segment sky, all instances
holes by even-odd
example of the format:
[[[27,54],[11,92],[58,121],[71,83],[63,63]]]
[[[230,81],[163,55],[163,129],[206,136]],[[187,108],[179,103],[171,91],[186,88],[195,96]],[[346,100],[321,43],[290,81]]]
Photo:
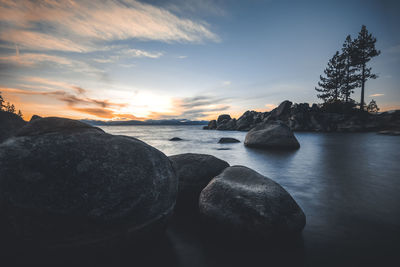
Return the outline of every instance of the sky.
[[[376,47],[381,51],[381,55],[371,60],[370,65],[380,78],[366,82],[366,102],[375,99],[382,111],[400,108],[400,3],[396,1],[286,1],[183,0],[161,1],[110,0],[18,1],[0,0],[0,92],[6,100],[15,104],[28,121],[33,114],[44,116],[58,116],[79,119],[119,120],[136,119],[212,119],[225,112],[237,118],[246,110],[269,111],[285,99],[298,103],[319,103],[314,89],[329,59],[342,45],[347,35],[356,37],[363,24],[377,39]],[[359,102],[360,92],[357,88],[353,96]]]

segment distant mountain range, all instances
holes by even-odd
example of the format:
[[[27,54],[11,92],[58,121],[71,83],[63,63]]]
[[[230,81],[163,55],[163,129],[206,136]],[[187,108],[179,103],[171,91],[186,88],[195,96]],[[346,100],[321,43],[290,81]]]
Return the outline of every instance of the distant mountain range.
[[[87,123],[91,125],[102,126],[113,126],[134,125],[207,125],[209,121],[200,120],[202,121],[195,121],[184,119],[180,119],[158,120],[149,120],[141,121],[137,120],[117,121],[110,121],[92,120],[84,119],[80,121]]]

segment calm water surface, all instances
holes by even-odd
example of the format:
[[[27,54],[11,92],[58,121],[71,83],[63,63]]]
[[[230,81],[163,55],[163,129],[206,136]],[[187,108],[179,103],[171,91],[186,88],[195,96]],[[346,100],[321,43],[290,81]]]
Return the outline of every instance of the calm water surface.
[[[306,213],[307,223],[302,235],[300,244],[278,256],[284,262],[288,258],[298,265],[313,266],[363,266],[367,265],[400,266],[400,180],[400,137],[379,135],[373,133],[333,134],[319,133],[295,133],[302,147],[294,152],[273,152],[246,148],[243,144],[246,133],[233,131],[206,131],[200,126],[106,126],[101,128],[109,133],[133,136],[159,149],[167,155],[191,152],[210,154],[225,160],[232,165],[242,165],[247,166],[280,183],[294,198]],[[183,234],[174,228],[168,232],[176,257],[175,266],[244,266],[267,266],[271,258],[275,257],[275,263],[281,261],[273,255],[266,250],[248,251],[216,248],[211,252],[198,241],[195,235]],[[239,139],[242,143],[230,144],[217,144],[220,137],[233,137]],[[175,142],[167,141],[173,137],[180,137],[185,141]]]

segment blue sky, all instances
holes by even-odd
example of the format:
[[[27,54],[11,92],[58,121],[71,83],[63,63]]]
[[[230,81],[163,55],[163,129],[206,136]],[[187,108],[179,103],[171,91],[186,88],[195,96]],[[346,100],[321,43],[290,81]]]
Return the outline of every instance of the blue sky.
[[[0,1],[0,89],[5,98],[16,104],[26,116],[37,114],[44,116],[62,116],[75,118],[112,119],[178,118],[197,119],[211,119],[222,113],[229,113],[236,117],[248,109],[269,110],[286,99],[296,102],[318,102],[314,88],[329,58],[340,48],[348,33],[355,37],[363,24],[378,39],[377,46],[383,53],[371,62],[374,71],[380,76],[377,80],[369,81],[366,86],[366,102],[374,98],[383,111],[400,107],[400,43],[399,24],[400,5],[395,1],[218,1],[207,0],[142,1],[6,1]],[[360,92],[358,88],[352,98],[358,100]]]

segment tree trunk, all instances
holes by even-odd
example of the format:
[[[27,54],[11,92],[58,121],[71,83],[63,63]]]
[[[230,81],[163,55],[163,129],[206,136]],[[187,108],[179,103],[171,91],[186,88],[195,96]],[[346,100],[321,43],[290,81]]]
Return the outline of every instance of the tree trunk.
[[[362,68],[362,76],[361,93],[360,110],[363,111],[364,111],[364,96],[365,80],[365,63]]]

